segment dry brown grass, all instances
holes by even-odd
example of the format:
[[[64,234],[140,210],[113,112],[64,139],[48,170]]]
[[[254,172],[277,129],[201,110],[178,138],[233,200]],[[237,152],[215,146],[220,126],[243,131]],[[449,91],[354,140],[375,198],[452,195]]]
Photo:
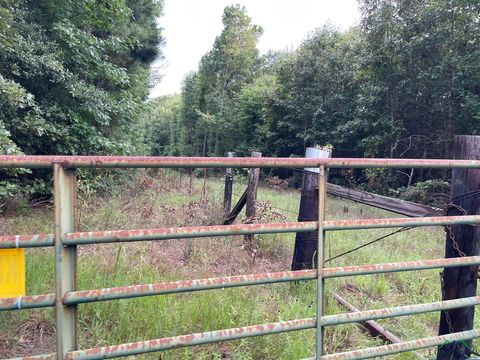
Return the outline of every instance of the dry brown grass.
[[[53,324],[49,321],[37,317],[34,315],[28,319],[21,322],[16,328],[11,336],[4,334],[0,337],[0,356],[7,358],[8,357],[20,357],[38,354],[39,353],[51,353],[55,347],[55,330]]]
[[[190,179],[188,175],[159,170],[153,173],[144,171],[140,172],[138,180],[112,193],[99,197],[80,194],[79,200],[78,223],[81,231],[187,226],[222,224],[221,202],[212,196],[209,188],[203,195],[203,179]],[[123,265],[135,254],[138,261],[149,265],[153,265],[166,272],[174,270],[184,277],[191,278],[201,276],[230,275],[283,270],[291,263],[290,254],[280,248],[261,248],[254,257],[243,249],[243,237],[238,236],[230,237],[203,238],[146,242],[85,246],[80,249],[81,256],[93,256],[99,259],[101,268],[112,272],[118,254]],[[286,221],[286,216],[280,212],[273,209],[269,201],[259,201],[256,222]]]

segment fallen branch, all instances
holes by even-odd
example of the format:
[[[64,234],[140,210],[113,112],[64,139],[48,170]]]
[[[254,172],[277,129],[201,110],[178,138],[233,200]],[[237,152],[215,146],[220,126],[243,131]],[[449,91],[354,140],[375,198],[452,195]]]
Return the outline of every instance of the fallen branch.
[[[386,341],[392,343],[401,343],[402,340],[383,327],[375,321],[371,320],[367,320],[367,321],[359,323],[370,333],[371,336],[376,337],[381,337]],[[345,300],[343,297],[336,293],[332,294],[339,305],[345,306],[350,312],[356,312],[360,310]],[[416,353],[417,357],[422,360],[426,360],[421,354]]]

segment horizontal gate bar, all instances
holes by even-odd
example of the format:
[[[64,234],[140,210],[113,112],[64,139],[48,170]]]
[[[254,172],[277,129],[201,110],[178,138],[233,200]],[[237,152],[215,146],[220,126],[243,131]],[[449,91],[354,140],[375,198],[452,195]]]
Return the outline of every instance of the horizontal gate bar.
[[[186,280],[160,283],[119,287],[91,290],[76,291],[66,293],[63,299],[63,304],[68,305],[98,301],[102,301],[137,297],[186,292],[233,287],[265,284],[316,279],[316,270],[301,270],[299,271],[292,271],[232,276],[190,280]]]
[[[433,302],[429,303],[409,305],[378,309],[354,312],[343,313],[334,315],[330,315],[322,317],[321,322],[323,326],[329,326],[371,320],[388,318],[392,317],[405,316],[429,312],[460,308],[468,306],[474,306],[480,304],[480,296],[479,296]]]
[[[301,271],[292,271],[232,276],[178,281],[120,287],[78,291],[66,293],[64,297],[64,304],[69,305],[80,303],[156,295],[164,294],[242,286],[315,279],[317,270],[303,270]],[[324,268],[323,272],[325,278],[373,274],[380,273],[462,266],[475,265],[480,264],[480,256],[415,261],[392,263]],[[10,307],[15,298],[7,299]]]
[[[121,230],[86,232],[72,233],[66,234],[63,243],[69,245],[130,241],[154,240],[218,236],[276,233],[297,232],[306,232],[318,230],[318,223],[314,221],[308,222],[296,222],[265,224],[244,224],[162,228],[154,229]],[[344,230],[359,229],[422,226],[445,225],[476,224],[480,223],[480,216],[473,215],[471,216],[451,216],[420,218],[363,219],[357,220],[325,221],[323,229],[327,230]]]
[[[66,293],[63,300],[65,305],[71,305],[81,303],[138,297],[174,293],[253,285],[306,280],[312,280],[316,278],[316,270],[303,270],[258,274],[254,274],[212,278],[188,280],[110,288],[76,291]],[[480,265],[480,255],[470,257],[464,257],[441,259],[411,261],[405,262],[323,268],[323,277],[327,278],[373,274],[460,266]],[[33,308],[54,306],[54,294],[39,295],[0,299],[0,311]],[[352,317],[361,316],[356,313],[349,313],[348,316]]]
[[[480,296],[472,297],[421,304],[402,306],[397,307],[362,311],[325,316],[321,320],[323,326],[329,326],[368,320],[410,315],[428,312],[437,311],[476,305],[480,304]],[[88,299],[89,295],[96,295],[89,291],[81,292],[77,292],[67,293],[64,299],[64,304],[72,304],[76,303],[87,302],[82,300]],[[107,300],[116,299],[114,292],[112,297],[99,298],[98,294],[92,301]],[[295,273],[304,273],[305,276],[315,276],[312,269],[307,271],[298,271]],[[121,288],[103,289],[106,290],[115,290]],[[70,294],[70,302],[68,300]],[[190,346],[186,344],[183,346]],[[156,293],[160,294],[161,292]]]
[[[316,324],[315,318],[308,318],[294,320],[235,328],[185,335],[118,345],[101,347],[83,350],[74,351],[67,353],[65,360],[71,360],[76,359],[87,360],[100,359],[136,355],[151,352],[167,350],[180,347],[192,346],[246,338],[250,337],[280,333],[314,328]]]
[[[480,224],[480,215],[468,215],[466,216],[451,216],[431,217],[409,218],[394,218],[372,219],[361,219],[339,220],[327,221],[323,222],[323,229],[327,231],[338,230],[372,229],[377,228],[408,227],[433,226],[442,225],[459,225]]]
[[[244,224],[164,228],[150,229],[122,230],[69,233],[65,237],[63,243],[67,245],[73,245],[127,241],[157,240],[200,237],[258,234],[298,232],[306,232],[318,230],[317,221],[308,222],[295,222],[264,224]],[[416,218],[357,219],[353,220],[343,220],[325,221],[323,229],[327,231],[379,228],[451,225],[480,224],[480,216],[475,215],[467,216],[451,216]],[[0,236],[0,248],[24,248],[54,246],[54,234],[38,234],[36,235],[20,235]]]
[[[418,260],[392,263],[357,265],[339,267],[323,268],[323,278],[329,278],[364,275],[395,272],[432,269],[439,268],[462,266],[480,265],[480,256],[472,256],[470,257],[466,257],[448,258],[428,260]]]
[[[476,329],[433,337],[432,337],[381,346],[362,349],[339,353],[326,355],[322,356],[322,360],[350,360],[365,359],[385,356],[398,353],[417,350],[426,348],[439,346],[443,345],[447,342],[472,340],[480,337],[480,329]],[[316,358],[311,358],[303,360],[313,360]]]
[[[36,235],[16,235],[0,236],[0,249],[11,248],[22,248],[45,247],[54,246],[54,234],[38,234]]]
[[[0,298],[0,311],[26,309],[46,307],[53,307],[55,304],[55,294],[41,294],[43,295],[24,296],[9,298]]]
[[[305,280],[312,280],[316,278],[316,270],[280,272],[267,274],[259,274],[191,280],[142,285],[137,285],[121,287],[91,290],[77,291],[66,293],[63,299],[64,305],[70,305],[97,301],[101,301],[175,293],[242,286]],[[385,318],[403,316],[470,306],[480,305],[480,296],[419,304],[402,306],[324,316],[321,321],[323,326],[327,326]]]
[[[440,160],[418,159],[391,159],[359,158],[334,158],[324,159],[302,158],[237,158],[215,157],[158,157],[136,156],[41,156],[19,155],[0,155],[0,168],[46,168],[53,167],[53,163],[58,163],[67,168],[141,168],[155,167],[184,168],[201,168],[210,167],[219,168],[234,167],[255,168],[259,167],[280,168],[303,167],[314,167],[325,166],[331,168],[369,168],[373,167],[404,168],[480,168],[480,160]]]
[[[157,240],[219,236],[243,235],[252,234],[285,233],[290,232],[304,232],[315,231],[318,227],[318,223],[313,220],[308,222],[294,222],[263,224],[246,224],[224,225],[181,227],[161,228],[153,229],[123,230],[88,232],[70,233],[66,234],[62,244],[73,245],[100,243],[151,240]]]
[[[292,281],[311,280],[316,279],[316,270],[303,270],[258,274],[254,274],[212,278],[176,281],[153,284],[147,284],[122,287],[76,291],[66,293],[63,300],[66,305],[90,302],[174,293],[253,285]],[[461,266],[480,265],[480,255],[470,257],[463,257],[442,259],[410,261],[406,262],[323,268],[323,278],[329,278],[406,271]],[[10,310],[54,306],[54,293],[45,295],[27,296],[19,298],[12,298],[0,299],[0,310]],[[348,316],[360,316],[356,313],[352,313]]]

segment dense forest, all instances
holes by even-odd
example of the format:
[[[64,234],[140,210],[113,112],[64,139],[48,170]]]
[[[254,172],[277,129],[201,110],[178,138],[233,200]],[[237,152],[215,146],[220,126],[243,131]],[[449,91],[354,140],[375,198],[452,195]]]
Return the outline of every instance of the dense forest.
[[[0,154],[58,154],[62,155],[113,154],[125,155],[144,154],[150,151],[144,141],[146,101],[152,81],[155,77],[150,68],[151,63],[161,55],[162,34],[156,22],[162,11],[162,2],[155,0],[0,0]],[[32,183],[33,175],[18,172],[0,173],[0,198],[22,191],[29,193],[42,193],[49,178],[44,175]]]
[[[0,154],[84,154],[224,156],[228,150],[247,157],[252,150],[259,150],[266,156],[303,156],[305,146],[332,145],[336,157],[450,158],[454,134],[478,134],[480,130],[480,3],[475,0],[360,0],[361,24],[344,32],[329,24],[312,32],[297,49],[260,54],[256,46],[263,32],[261,25],[254,25],[245,8],[239,5],[228,6],[223,13],[223,29],[200,62],[198,68],[184,79],[181,93],[147,101],[150,87],[158,76],[150,65],[161,56],[162,34],[157,22],[164,6],[160,0],[88,0],[80,2],[69,0],[0,0]],[[446,179],[446,174],[415,172],[388,174],[370,171],[363,178],[378,177],[376,183],[388,182],[387,187],[394,188],[434,178]],[[22,188],[34,193],[42,183],[32,183],[33,175],[18,171],[0,173],[0,198]]]
[[[234,6],[226,8],[223,17],[223,31],[216,39],[211,50],[202,58],[198,69],[186,78],[180,95],[159,98],[151,104],[157,122],[152,123],[156,155],[179,155],[224,156],[227,151],[236,151],[238,156],[248,156],[251,150],[261,150],[265,156],[302,156],[306,146],[332,144],[335,157],[451,158],[451,147],[454,134],[478,134],[480,130],[480,5],[479,1],[361,0],[359,4],[361,12],[360,25],[343,32],[329,25],[312,32],[296,51],[260,54],[255,46],[262,33],[261,27],[253,24],[244,7]],[[393,187],[442,175],[418,172],[411,176],[410,172],[386,177]],[[367,176],[379,176],[378,172],[367,172]]]

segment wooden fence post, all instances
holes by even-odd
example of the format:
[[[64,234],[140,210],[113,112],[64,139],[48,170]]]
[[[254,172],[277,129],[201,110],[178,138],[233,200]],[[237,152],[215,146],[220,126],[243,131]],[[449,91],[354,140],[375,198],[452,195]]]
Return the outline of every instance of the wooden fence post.
[[[446,211],[449,216],[462,215],[476,215],[480,213],[480,197],[477,193],[480,189],[480,169],[454,169],[452,173],[451,188],[451,204]],[[445,268],[442,274],[442,299],[445,300],[476,296],[478,266],[461,266],[463,267]],[[446,228],[445,258],[450,258],[464,256],[480,256],[480,228],[468,225],[458,225]],[[448,310],[441,312],[439,331],[439,335],[469,330],[473,329],[474,313],[474,306]],[[480,160],[480,136],[462,136],[454,137],[454,159]],[[471,353],[472,340],[455,343],[447,343],[438,348],[437,360],[452,359],[464,359],[469,357]],[[458,246],[458,250],[454,249]]]
[[[298,222],[309,221],[318,221],[318,185],[319,179],[318,168],[305,168],[303,176],[301,197],[298,218]],[[311,232],[307,232],[297,233],[295,243],[292,265],[292,270],[313,269],[316,262],[316,253],[318,238],[318,230]],[[307,148],[305,158],[327,158],[331,157],[331,150],[327,149],[313,148]]]
[[[233,184],[233,172],[232,168],[227,168],[226,170],[225,181],[224,194],[223,209],[224,215],[224,219],[227,219],[230,213],[231,207],[232,196]],[[235,152],[228,152],[228,157],[230,158],[235,157]]]
[[[260,168],[251,168],[249,173],[247,193],[246,196],[246,218],[245,223],[253,223],[256,212],[257,189],[259,180],[260,172]],[[256,248],[256,244],[254,244],[254,235],[246,235],[244,238],[244,244],[246,249],[250,251],[254,252]],[[251,157],[262,157],[262,152],[252,151]]]

